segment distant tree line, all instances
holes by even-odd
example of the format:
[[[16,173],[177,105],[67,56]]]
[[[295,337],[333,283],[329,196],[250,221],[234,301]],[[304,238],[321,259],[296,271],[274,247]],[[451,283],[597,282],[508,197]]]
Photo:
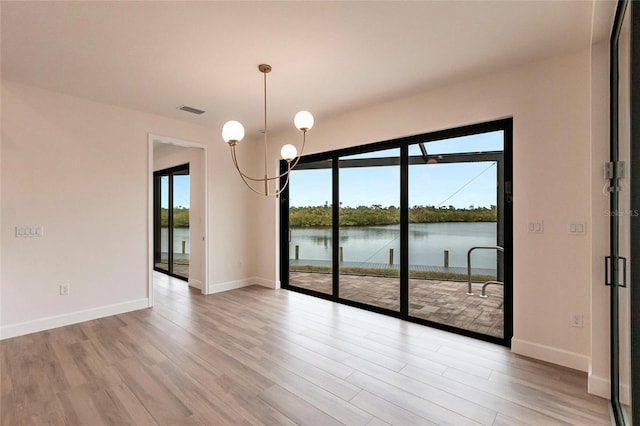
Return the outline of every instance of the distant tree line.
[[[493,205],[489,207],[476,207],[472,205],[467,208],[424,206],[415,206],[409,209],[409,223],[465,222],[495,222],[497,218],[497,208]],[[348,207],[340,207],[340,214],[339,221],[341,226],[379,226],[396,224],[400,223],[400,208],[393,206],[384,207],[380,205]],[[331,227],[332,208],[329,204],[323,206],[290,207],[289,222],[291,228]]]
[[[189,208],[178,206],[173,209],[174,216],[173,217],[173,226],[177,228],[189,228]],[[161,207],[160,216],[161,227],[168,227],[168,215],[169,217],[168,209]]]
[[[409,219],[410,223],[428,223],[451,222],[497,222],[497,209],[495,205],[488,207],[476,207],[472,205],[467,208],[462,209],[451,206],[437,208],[433,206],[416,206],[409,209]]]

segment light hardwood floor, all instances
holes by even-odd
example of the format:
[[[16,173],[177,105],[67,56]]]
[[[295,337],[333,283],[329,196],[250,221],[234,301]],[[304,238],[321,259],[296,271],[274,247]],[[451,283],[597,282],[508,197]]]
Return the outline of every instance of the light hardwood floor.
[[[68,425],[132,424],[217,425],[233,424],[306,425],[465,425],[472,424],[495,425],[610,424],[606,400],[586,394],[586,374],[514,355],[504,348],[284,290],[275,291],[255,286],[207,296],[188,290],[184,282],[157,275],[154,308],[1,341],[1,425],[43,424]]]

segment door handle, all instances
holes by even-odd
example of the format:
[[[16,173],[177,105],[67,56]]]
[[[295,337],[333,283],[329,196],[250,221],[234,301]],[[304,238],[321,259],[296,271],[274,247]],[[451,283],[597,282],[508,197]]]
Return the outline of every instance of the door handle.
[[[605,286],[611,286],[613,281],[613,268],[611,267],[612,261],[612,256],[605,256]],[[618,260],[622,260],[622,281],[618,280],[618,287],[627,288],[627,258],[618,256]]]

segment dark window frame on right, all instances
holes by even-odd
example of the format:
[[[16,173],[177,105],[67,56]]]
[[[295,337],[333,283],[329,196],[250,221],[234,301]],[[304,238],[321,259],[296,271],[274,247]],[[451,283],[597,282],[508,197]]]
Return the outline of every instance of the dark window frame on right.
[[[512,185],[513,167],[512,161],[513,129],[513,118],[507,118],[498,120],[375,143],[305,156],[301,158],[296,170],[320,168],[330,169],[332,190],[331,206],[332,212],[331,265],[339,265],[340,215],[340,167],[373,167],[378,166],[399,167],[400,217],[399,295],[400,303],[399,309],[393,310],[340,297],[340,268],[331,267],[330,273],[333,278],[333,287],[331,292],[320,292],[294,285],[289,282],[289,241],[290,237],[289,218],[289,186],[280,196],[280,279],[283,288],[311,295],[336,302],[391,316],[510,347],[513,334],[513,223]],[[497,272],[503,282],[504,314],[504,328],[501,338],[415,317],[409,314],[409,262],[408,258],[409,202],[409,165],[427,161],[417,156],[409,156],[409,146],[444,140],[493,132],[503,131],[503,149],[499,152],[469,152],[438,155],[437,161],[441,164],[466,162],[497,161],[499,182],[497,190],[499,239],[503,243],[502,269]],[[349,156],[376,152],[398,148],[398,157],[341,159]],[[282,161],[281,170],[286,171],[286,163]]]

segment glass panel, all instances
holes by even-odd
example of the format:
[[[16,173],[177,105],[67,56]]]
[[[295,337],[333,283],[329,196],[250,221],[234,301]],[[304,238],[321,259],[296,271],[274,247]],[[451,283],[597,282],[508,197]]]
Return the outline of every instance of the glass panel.
[[[166,175],[156,177],[156,184],[160,186],[157,194],[159,194],[160,211],[159,216],[160,223],[159,226],[159,240],[155,243],[159,245],[156,250],[155,267],[167,271],[169,270],[168,260],[169,254],[168,223],[169,190],[169,177]]]
[[[346,167],[340,164],[339,177],[340,211],[339,248],[340,273],[339,278],[339,294],[340,298],[396,311],[400,310],[400,287],[399,274],[400,252],[400,168],[399,164],[400,148],[383,151],[386,158],[393,158],[397,165],[386,166]],[[373,152],[357,156],[359,158],[380,158],[380,152]]]
[[[190,177],[187,171],[173,175],[173,257],[172,273],[187,278],[189,274],[190,233],[189,223],[190,189]]]
[[[409,315],[415,317],[500,338],[504,337],[504,286],[497,283],[499,255],[497,249],[474,249],[471,254],[473,296],[468,294],[467,254],[472,247],[495,247],[499,245],[497,221],[497,199],[498,163],[494,161],[479,162],[411,164],[409,170]],[[481,297],[482,290],[486,282],[494,282],[485,286],[486,297]]]
[[[473,153],[499,151],[503,151],[503,130],[490,132],[428,142],[422,144],[428,156],[434,155],[460,153]],[[409,155],[412,156],[424,154],[419,144],[409,146]]]
[[[630,128],[631,130],[630,114],[630,17],[629,6],[624,16],[618,43],[619,60],[618,119],[618,138],[619,160],[625,163],[627,167],[625,177],[621,179],[619,197],[619,210],[617,216],[619,220],[619,250],[620,256],[627,259],[627,269],[624,273],[629,277],[631,273],[630,252],[631,248],[630,233],[631,216],[639,212],[632,212],[630,190],[628,182],[631,171]],[[619,300],[619,342],[620,354],[619,389],[620,401],[625,412],[627,424],[631,424],[630,390],[631,376],[631,322],[629,288],[622,288],[618,290]]]
[[[300,168],[294,169],[291,173],[289,187],[289,227],[290,231],[289,248],[289,285],[317,291],[326,294],[332,294],[332,192],[332,176],[331,161],[324,161],[316,163],[306,163]]]

